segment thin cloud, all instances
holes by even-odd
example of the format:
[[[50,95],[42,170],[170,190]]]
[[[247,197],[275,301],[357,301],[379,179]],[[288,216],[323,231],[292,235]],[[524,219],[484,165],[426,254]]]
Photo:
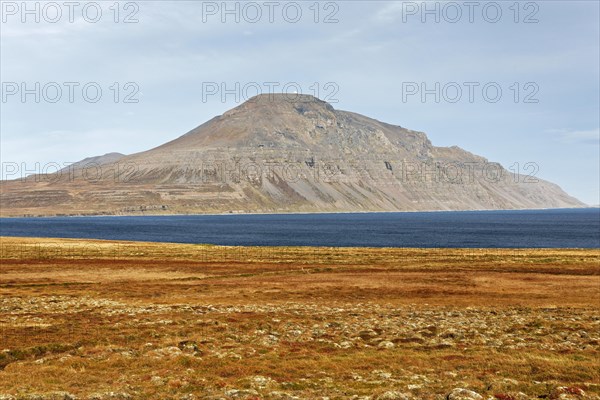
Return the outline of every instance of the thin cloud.
[[[600,145],[600,127],[595,129],[587,130],[555,130],[548,132],[558,134],[558,139],[562,142],[571,144],[576,143],[593,144]]]

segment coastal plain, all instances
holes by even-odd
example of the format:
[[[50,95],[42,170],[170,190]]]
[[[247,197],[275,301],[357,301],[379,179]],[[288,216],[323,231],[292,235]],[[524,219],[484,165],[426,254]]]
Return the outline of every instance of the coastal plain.
[[[456,249],[276,247],[242,247],[91,240],[0,237],[0,399],[350,399],[600,399],[600,249]]]

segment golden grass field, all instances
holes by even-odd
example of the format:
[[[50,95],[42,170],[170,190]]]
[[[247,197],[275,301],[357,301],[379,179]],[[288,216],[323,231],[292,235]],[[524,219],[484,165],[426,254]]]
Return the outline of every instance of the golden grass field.
[[[600,399],[600,250],[395,249],[235,247],[59,239],[5,238],[0,238],[0,399],[447,399]]]

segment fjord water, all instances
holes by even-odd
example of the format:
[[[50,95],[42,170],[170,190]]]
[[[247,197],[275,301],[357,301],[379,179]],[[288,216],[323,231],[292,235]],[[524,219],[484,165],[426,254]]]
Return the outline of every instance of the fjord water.
[[[229,215],[141,216],[97,217],[7,218],[0,219],[0,236],[79,238],[185,243],[202,243],[224,245],[289,246],[387,247],[510,248],[600,248],[600,208],[588,209],[527,210],[521,211],[483,211],[323,214]]]

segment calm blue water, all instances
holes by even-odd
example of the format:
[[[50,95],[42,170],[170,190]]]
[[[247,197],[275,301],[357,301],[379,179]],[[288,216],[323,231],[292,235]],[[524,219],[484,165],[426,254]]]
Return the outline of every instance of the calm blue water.
[[[226,245],[294,246],[424,247],[499,247],[532,248],[554,247],[573,248],[600,248],[600,209],[563,209],[559,210],[390,213],[267,215],[228,215],[97,217],[15,218],[0,219],[0,235],[7,236],[86,238],[187,243],[205,243]]]

